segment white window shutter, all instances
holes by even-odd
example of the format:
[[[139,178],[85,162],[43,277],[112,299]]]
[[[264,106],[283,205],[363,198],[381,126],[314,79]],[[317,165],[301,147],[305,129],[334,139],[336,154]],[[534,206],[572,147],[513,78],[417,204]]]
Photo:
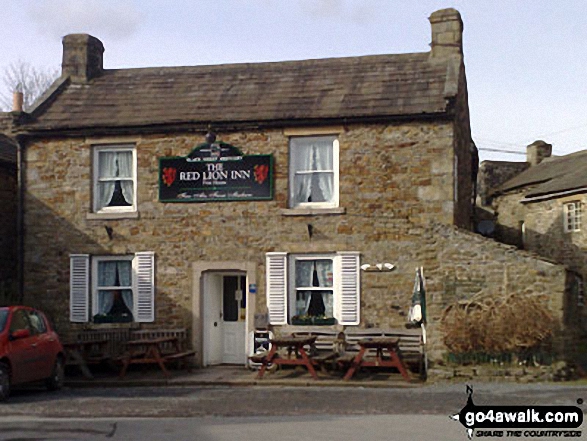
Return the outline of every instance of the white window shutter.
[[[358,252],[339,252],[336,259],[338,280],[337,287],[338,299],[336,308],[338,323],[342,325],[358,325],[360,322],[360,263],[359,259],[360,255]]]
[[[89,313],[89,296],[90,282],[89,255],[85,254],[70,255],[70,322],[87,322]]]
[[[155,286],[155,277],[154,256],[154,252],[137,252],[133,264],[133,275],[135,279],[133,284],[136,290],[135,292],[136,298],[135,303],[136,307],[135,314],[135,322],[154,322],[155,318],[154,304]]]
[[[279,252],[266,253],[266,297],[270,324],[279,325],[287,324],[287,253]]]

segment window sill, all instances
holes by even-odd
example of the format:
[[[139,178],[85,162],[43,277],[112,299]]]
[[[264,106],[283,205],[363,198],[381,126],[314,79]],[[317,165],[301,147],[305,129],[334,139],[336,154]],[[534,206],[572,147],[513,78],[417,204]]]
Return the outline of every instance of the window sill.
[[[133,212],[105,213],[86,213],[86,220],[108,220],[129,219],[139,219],[139,214],[138,210]]]
[[[341,215],[346,213],[346,209],[341,207],[331,208],[303,208],[281,209],[281,216],[305,216],[328,215]]]
[[[106,330],[115,329],[139,329],[141,324],[137,322],[117,323],[95,323],[89,322],[84,324],[83,328],[89,330],[103,330],[108,329]]]

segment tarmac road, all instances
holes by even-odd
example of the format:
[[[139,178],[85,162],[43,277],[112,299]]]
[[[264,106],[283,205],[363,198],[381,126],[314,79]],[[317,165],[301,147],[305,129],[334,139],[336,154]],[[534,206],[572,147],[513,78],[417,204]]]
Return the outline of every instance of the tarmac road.
[[[465,405],[467,396],[464,383],[394,388],[333,387],[233,386],[134,387],[70,389],[52,393],[33,388],[15,391],[9,402],[0,404],[0,441],[52,440],[119,440],[132,441],[169,440],[226,441],[230,440],[257,441],[261,439],[287,441],[437,440],[444,441],[467,439],[464,426],[449,419],[449,415],[460,411]],[[473,384],[475,405],[578,405],[585,410],[587,405],[577,403],[587,398],[587,386],[550,384],[485,383]],[[532,439],[547,440],[560,438],[541,437]],[[587,434],[582,426],[584,439]]]
[[[250,386],[244,387],[211,386],[108,388],[67,389],[50,393],[40,389],[30,389],[15,391],[8,402],[0,404],[0,416],[23,416],[68,418],[99,417],[103,418],[144,417],[250,416],[353,415],[410,414],[448,415],[459,411],[466,403],[467,396],[464,384],[443,384],[398,388]],[[473,385],[475,405],[577,405],[577,399],[587,400],[587,385],[576,386],[553,384],[482,383]],[[587,409],[587,404],[582,404],[580,408]]]

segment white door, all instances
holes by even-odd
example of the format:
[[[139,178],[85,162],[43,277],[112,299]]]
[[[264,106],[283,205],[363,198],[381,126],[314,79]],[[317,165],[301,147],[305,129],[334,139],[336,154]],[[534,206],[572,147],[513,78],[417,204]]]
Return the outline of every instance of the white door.
[[[243,364],[246,362],[245,341],[246,334],[245,321],[245,311],[246,307],[245,300],[245,286],[246,278],[241,275],[225,275],[223,281],[223,363],[236,364]]]
[[[213,365],[222,363],[223,351],[222,311],[222,275],[215,273],[205,273],[203,286],[204,314],[204,365]]]
[[[204,273],[204,365],[227,364],[246,364],[245,338],[246,334],[245,322],[246,296],[246,276],[239,274],[215,273]]]

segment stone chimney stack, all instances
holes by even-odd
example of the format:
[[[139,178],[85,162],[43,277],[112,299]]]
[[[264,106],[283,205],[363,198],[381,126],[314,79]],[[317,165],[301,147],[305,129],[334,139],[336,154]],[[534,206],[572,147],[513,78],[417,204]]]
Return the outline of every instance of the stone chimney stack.
[[[447,8],[433,12],[429,18],[431,25],[432,34],[431,51],[431,58],[444,57],[452,55],[462,55],[463,52],[462,43],[463,23],[459,12],[455,9],[451,8]]]
[[[552,145],[545,142],[541,140],[538,140],[533,143],[527,146],[527,152],[526,154],[527,158],[527,162],[532,166],[538,165],[540,163],[546,158],[550,157],[552,153]]]
[[[13,94],[13,103],[12,112],[23,112],[24,95],[22,91],[14,91]]]
[[[93,36],[86,34],[70,34],[63,37],[63,48],[62,75],[68,75],[73,83],[86,83],[95,77],[99,76],[103,70],[103,56],[104,48],[102,42]]]

